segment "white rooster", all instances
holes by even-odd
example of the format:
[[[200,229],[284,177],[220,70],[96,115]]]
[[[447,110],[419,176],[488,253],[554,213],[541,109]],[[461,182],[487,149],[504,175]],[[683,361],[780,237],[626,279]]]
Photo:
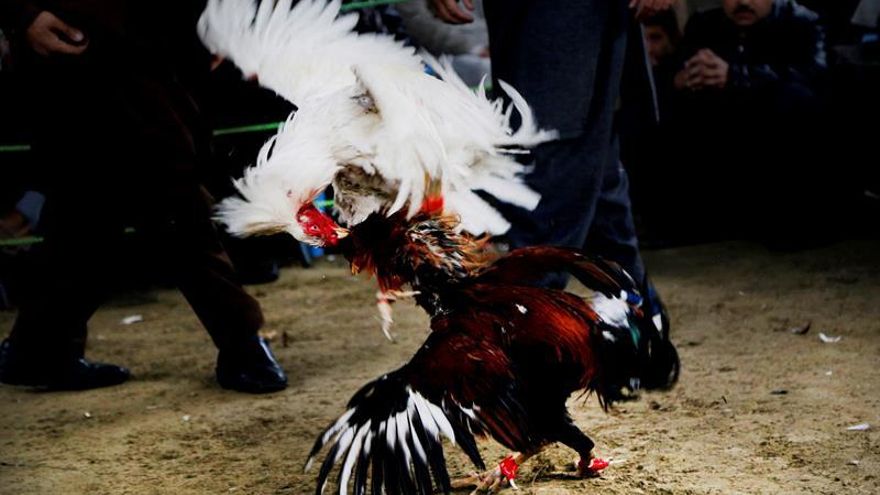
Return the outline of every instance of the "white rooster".
[[[525,168],[510,156],[554,137],[554,132],[539,129],[525,101],[511,86],[501,83],[520,116],[521,125],[515,133],[510,128],[511,109],[504,111],[501,100],[490,101],[482,90],[474,92],[466,86],[445,61],[438,61],[384,35],[354,33],[357,15],[339,16],[340,1],[303,0],[292,6],[291,0],[209,0],[197,27],[204,43],[216,56],[232,60],[247,76],[292,102],[298,108],[261,151],[256,162],[235,185],[242,196],[221,202],[217,216],[233,234],[243,236],[286,231],[303,243],[328,244],[327,228],[346,232],[312,207],[313,198],[331,184],[340,223],[353,227],[375,212],[389,216],[402,210],[410,217],[425,207],[459,216],[462,228],[474,235],[504,233],[510,224],[474,191],[483,191],[504,202],[532,210],[541,198],[521,181]],[[426,74],[423,63],[429,65],[439,78]]]

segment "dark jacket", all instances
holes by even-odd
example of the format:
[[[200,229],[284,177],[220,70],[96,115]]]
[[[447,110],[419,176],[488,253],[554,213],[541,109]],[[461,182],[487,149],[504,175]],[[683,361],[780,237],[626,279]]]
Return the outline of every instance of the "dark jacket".
[[[708,48],[729,64],[728,85],[732,88],[746,88],[780,82],[796,82],[811,86],[826,67],[825,37],[816,14],[791,0],[776,0],[769,15],[746,30],[737,27],[720,8],[693,15],[687,25],[682,44],[682,64],[700,49]]]

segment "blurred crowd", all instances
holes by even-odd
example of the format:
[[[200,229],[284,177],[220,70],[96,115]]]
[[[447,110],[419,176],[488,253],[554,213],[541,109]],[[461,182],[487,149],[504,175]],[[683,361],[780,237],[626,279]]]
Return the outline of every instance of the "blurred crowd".
[[[880,47],[877,22],[880,1],[837,1],[725,0],[713,2],[688,2],[688,12],[668,12],[648,21],[643,27],[659,115],[654,122],[639,114],[623,118],[624,161],[631,175],[645,243],[665,243],[735,237],[757,238],[779,247],[795,247],[848,235],[870,235],[864,228],[877,207],[878,169],[871,136],[877,134]]]

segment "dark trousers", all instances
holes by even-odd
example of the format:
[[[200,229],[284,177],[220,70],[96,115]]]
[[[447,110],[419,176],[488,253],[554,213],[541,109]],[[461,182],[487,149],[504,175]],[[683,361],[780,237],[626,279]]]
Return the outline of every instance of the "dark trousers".
[[[559,130],[561,139],[541,145],[533,151],[534,170],[525,180],[543,196],[540,203],[533,212],[506,209],[505,213],[513,225],[508,234],[512,247],[546,244],[583,248],[619,263],[639,282],[644,278],[644,267],[639,254],[628,193],[628,180],[619,160],[619,148],[614,125],[615,107],[618,101],[627,37],[626,2],[610,0],[579,0],[570,2],[486,1],[485,6],[492,50],[493,77],[510,82],[534,108],[540,126]],[[549,281],[550,286],[564,285],[565,278]]]
[[[513,226],[507,234],[512,247],[539,245],[551,245],[583,248],[620,264],[638,283],[644,279],[645,271],[639,251],[631,207],[627,174],[617,159],[617,141],[608,147],[606,163],[585,163],[584,156],[595,156],[585,150],[589,148],[589,140],[585,135],[575,139],[555,141],[541,145],[533,152],[536,168],[526,181],[543,195],[537,208],[532,212],[510,209],[505,211]],[[562,287],[567,279],[555,277],[549,284]]]
[[[30,68],[35,112],[40,117],[34,151],[47,183],[47,202],[44,213],[45,242],[39,246],[10,339],[17,350],[74,358],[83,355],[87,322],[105,297],[110,283],[120,269],[115,262],[124,227],[133,227],[148,240],[149,251],[168,271],[219,348],[230,347],[255,334],[264,321],[258,303],[240,286],[211,221],[213,203],[198,181],[199,164],[206,148],[202,145],[207,134],[192,96],[171,71],[136,60],[120,59],[102,52],[98,48],[78,58],[39,63]]]

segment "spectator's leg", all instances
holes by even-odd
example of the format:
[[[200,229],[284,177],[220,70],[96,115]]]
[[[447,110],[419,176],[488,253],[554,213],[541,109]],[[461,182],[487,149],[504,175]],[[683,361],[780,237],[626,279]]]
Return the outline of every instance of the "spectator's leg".
[[[521,2],[486,5],[490,39],[510,42],[492,53],[495,76],[512,83],[534,107],[540,124],[559,130],[564,138],[538,146],[533,153],[535,169],[526,179],[527,183],[543,196],[534,212],[504,208],[504,212],[513,225],[508,234],[512,247],[539,245],[582,247],[594,215],[601,188],[603,166],[612,151],[614,109],[618,98],[626,41],[625,7],[610,6],[607,2],[589,1],[567,14],[544,4]],[[567,276],[559,274],[544,282],[546,286],[561,288],[567,283]],[[548,16],[565,16],[553,18],[565,26],[564,31],[548,28],[551,24],[538,22]],[[553,48],[574,42],[580,43],[574,51],[572,46]]]
[[[87,322],[104,298],[117,252],[121,228],[114,228],[112,214],[95,215],[97,203],[79,198],[52,197],[46,205],[45,224],[46,228],[45,241],[35,248],[28,278],[22,282],[19,308],[16,320],[3,349],[0,365],[0,382],[17,384],[48,386],[53,388],[72,389],[91,388],[117,384],[128,378],[128,371],[114,366],[96,365],[82,361],[87,337]]]
[[[645,268],[641,258],[632,214],[627,175],[622,165],[618,161],[606,167],[602,182],[602,187],[595,210],[595,217],[585,241],[585,249],[618,263],[639,283],[645,278]]]
[[[239,282],[233,266],[220,242],[219,237],[211,220],[212,204],[207,192],[195,183],[176,185],[172,200],[173,208],[173,221],[159,225],[156,229],[155,242],[178,286],[219,349],[228,348],[255,337],[263,322],[263,316],[258,302],[244,290]]]
[[[219,351],[216,373],[218,381],[222,387],[253,393],[279,391],[287,386],[287,378],[266,344],[257,334],[263,323],[263,315],[258,302],[244,290],[220,241],[211,219],[212,203],[207,191],[194,181],[187,180],[187,173],[182,173],[165,187],[167,211],[145,218],[157,247],[179,288],[210,335]]]
[[[593,216],[601,185],[601,167],[596,163],[598,154],[603,152],[600,146],[591,146],[589,136],[581,136],[571,139],[559,140],[543,144],[534,150],[535,170],[526,177],[527,184],[543,195],[536,209],[530,212],[518,209],[504,213],[513,223],[507,235],[513,248],[535,245],[580,246],[585,239],[589,223]]]

